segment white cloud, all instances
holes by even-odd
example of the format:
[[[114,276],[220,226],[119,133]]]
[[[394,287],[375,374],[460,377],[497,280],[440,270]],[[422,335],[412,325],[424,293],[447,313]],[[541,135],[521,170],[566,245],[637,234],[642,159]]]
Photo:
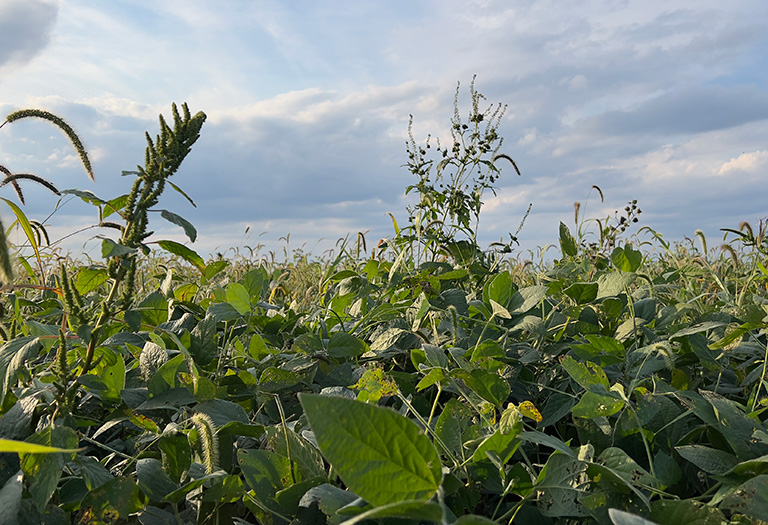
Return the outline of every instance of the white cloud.
[[[768,150],[761,150],[748,153],[744,153],[731,159],[723,164],[718,171],[719,176],[732,172],[752,172],[765,171],[768,166]]]

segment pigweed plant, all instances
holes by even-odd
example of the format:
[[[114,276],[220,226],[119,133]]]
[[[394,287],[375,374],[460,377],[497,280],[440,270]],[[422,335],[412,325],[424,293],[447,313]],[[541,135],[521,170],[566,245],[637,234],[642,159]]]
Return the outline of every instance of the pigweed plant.
[[[195,227],[176,214],[155,207],[196,140],[205,116],[174,108],[172,125],[163,119],[129,192],[107,201],[80,190],[63,190],[97,206],[100,226],[120,236],[102,238],[103,263],[63,260],[50,272],[32,220],[11,206],[38,261],[1,288],[0,370],[0,523],[280,524],[431,523],[450,525],[534,523],[549,524],[763,524],[768,522],[768,282],[764,222],[727,231],[729,249],[708,250],[703,233],[693,242],[672,244],[648,228],[654,244],[630,242],[626,236],[640,213],[635,201],[603,220],[584,219],[577,206],[576,229],[560,224],[560,256],[553,264],[503,264],[476,246],[482,196],[498,182],[501,138],[496,135],[503,105],[480,111],[481,96],[471,85],[472,107],[467,123],[454,114],[452,143],[431,148],[408,141],[409,167],[418,177],[408,225],[367,255],[364,233],[318,260],[286,246],[284,257],[217,257],[207,262],[185,245],[150,238],[149,217],[156,212],[195,239]],[[34,179],[5,173],[8,185]]]
[[[397,234],[401,243],[415,243],[415,261],[432,261],[447,255],[460,262],[472,261],[480,252],[477,237],[481,209],[485,192],[490,191],[495,195],[501,172],[496,163],[501,160],[508,161],[520,176],[520,172],[512,158],[500,151],[503,141],[497,131],[508,106],[499,103],[485,108],[480,105],[486,98],[474,88],[474,78],[470,86],[470,110],[466,122],[461,118],[459,100],[460,86],[457,86],[454,102],[454,114],[451,120],[450,141],[444,145],[436,138],[433,150],[429,135],[423,145],[417,143],[413,135],[413,115],[409,120],[407,148],[409,171],[417,177],[417,182],[407,187],[406,194],[416,191],[419,200],[408,208],[408,226]],[[511,235],[511,241],[517,240]]]

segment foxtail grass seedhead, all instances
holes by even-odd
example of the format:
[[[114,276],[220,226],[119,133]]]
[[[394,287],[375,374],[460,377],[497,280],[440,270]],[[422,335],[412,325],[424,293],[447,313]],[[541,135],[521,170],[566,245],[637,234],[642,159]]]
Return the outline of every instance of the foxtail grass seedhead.
[[[207,473],[211,474],[216,470],[219,459],[218,439],[216,435],[217,430],[211,418],[206,414],[199,412],[192,416],[191,421],[197,431],[199,438],[203,455],[203,462]]]
[[[50,182],[43,178],[33,174],[21,173],[19,174],[13,174],[7,175],[5,179],[0,182],[0,187],[1,187],[9,183],[13,184],[13,185],[16,190],[22,204],[25,204],[24,198],[20,191],[17,181],[20,180],[30,180],[43,186],[56,195],[60,195],[59,190]]]
[[[16,180],[12,180],[11,183],[21,203],[25,204],[24,196],[20,186]],[[4,166],[0,165],[0,172],[8,178],[13,176],[12,172]]]
[[[82,142],[70,125],[66,123],[63,119],[47,111],[36,109],[24,109],[9,114],[6,118],[6,122],[11,123],[26,118],[37,118],[45,120],[53,124],[63,131],[70,141],[78,154],[85,170],[90,179],[94,181],[94,176],[90,160],[86,150]]]

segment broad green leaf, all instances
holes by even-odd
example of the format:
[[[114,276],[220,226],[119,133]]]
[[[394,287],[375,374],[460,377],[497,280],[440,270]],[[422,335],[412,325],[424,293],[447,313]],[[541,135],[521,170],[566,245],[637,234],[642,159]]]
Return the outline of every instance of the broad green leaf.
[[[71,459],[72,454],[52,454],[48,451],[41,453],[24,453],[21,457],[21,466],[34,504],[39,511],[43,510],[53,494],[61,477],[64,464]],[[78,436],[70,427],[59,426],[57,427],[48,427],[27,439],[30,443],[63,449],[75,449],[78,444]]]
[[[180,257],[194,266],[203,274],[205,271],[205,264],[202,258],[193,250],[177,242],[169,240],[161,240],[156,242],[162,249],[172,254]]]
[[[637,274],[618,271],[614,271],[600,276],[597,281],[598,285],[598,291],[596,299],[615,297],[624,293],[628,288],[637,278]]]
[[[648,520],[640,516],[613,508],[608,510],[608,513],[613,525],[659,525],[654,522]]]
[[[159,291],[155,291],[146,296],[138,305],[137,310],[140,311],[143,323],[153,326],[157,326],[168,321],[168,300]]]
[[[237,310],[239,314],[244,315],[248,314],[251,310],[250,295],[244,286],[238,283],[231,283],[226,287],[227,302]]]
[[[230,262],[226,260],[218,260],[207,264],[203,273],[204,282],[209,280],[230,265]]]
[[[180,482],[184,473],[188,471],[191,464],[192,457],[192,453],[188,438],[185,434],[181,433],[175,425],[168,425],[158,440],[158,446],[162,454],[162,459],[166,472],[172,481],[176,483]]]
[[[248,416],[243,408],[239,404],[221,399],[214,399],[212,400],[203,402],[198,404],[195,408],[195,412],[200,412],[209,416],[217,428],[221,427],[229,423],[234,421],[246,424],[250,423]]]
[[[197,232],[194,226],[188,221],[182,217],[178,215],[167,210],[163,209],[161,212],[161,216],[168,221],[179,226],[183,228],[185,235],[189,238],[191,242],[195,242],[197,236]]]
[[[366,342],[346,332],[334,332],[331,336],[328,342],[328,354],[332,357],[339,359],[357,357],[368,351],[369,348]]]
[[[768,475],[764,474],[750,479],[739,486],[727,496],[723,500],[720,506],[733,512],[742,513],[757,519],[764,520],[768,515]]]
[[[518,437],[519,431],[522,430],[522,422],[515,427],[516,432],[504,433],[498,430],[484,440],[473,453],[472,458],[474,462],[488,461],[491,457],[495,459],[494,463],[500,468],[508,462],[514,454],[522,442]]]
[[[205,366],[215,358],[219,350],[218,345],[218,334],[216,326],[217,322],[213,315],[207,314],[195,327],[191,333],[191,343],[189,350],[195,361],[199,365]]]
[[[162,462],[153,458],[141,458],[136,463],[136,472],[138,480],[138,485],[142,492],[153,502],[160,502],[169,494],[173,492],[179,488],[177,484],[173,482],[166,472],[164,471]]]
[[[285,389],[291,388],[295,386],[303,380],[303,375],[287,370],[280,369],[275,367],[267,367],[261,374],[259,378],[259,389],[266,392],[271,392],[275,393]]]
[[[284,512],[283,507],[275,500],[276,493],[292,484],[291,462],[288,457],[265,450],[254,450],[238,450],[237,459],[246,482],[255,493],[260,502],[271,511],[280,513]]]
[[[473,412],[465,405],[457,399],[452,398],[445,405],[435,427],[435,432],[442,442],[455,457],[463,457],[464,448],[464,444],[472,440],[479,438],[481,434],[481,430],[473,421]]]
[[[537,501],[539,510],[544,516],[553,517],[578,517],[590,515],[588,510],[579,502],[579,498],[587,494],[590,480],[586,473],[587,465],[584,461],[562,454],[552,454],[549,458],[536,483],[536,490],[540,493]]]
[[[623,359],[626,351],[623,345],[613,337],[593,334],[588,334],[584,336],[588,343],[572,344],[571,348],[576,355],[585,359],[591,359],[601,355],[613,356]]]
[[[676,500],[667,499],[663,500],[657,500],[653,502],[650,518],[660,525],[720,525],[727,522],[724,515],[717,509],[709,505],[689,500]]]
[[[456,370],[451,373],[455,378],[460,379],[472,390],[478,395],[487,401],[498,407],[505,403],[510,393],[510,387],[508,382],[496,373],[480,369],[474,369],[469,372],[465,370]]]
[[[133,253],[137,250],[118,243],[108,238],[102,238],[102,258],[107,259],[114,257],[119,257]]]
[[[90,456],[79,455],[75,457],[74,463],[79,467],[79,472],[88,490],[93,490],[110,481],[115,478],[111,472],[102,464],[94,458]]]
[[[379,407],[344,398],[299,393],[299,398],[316,438],[320,450],[349,488],[367,501],[377,506],[415,499],[425,500],[436,492],[442,479],[442,466],[437,452],[429,439],[415,423],[387,408]]]
[[[112,199],[111,199],[103,204],[103,209],[102,218],[105,219],[111,215],[122,210],[125,206],[127,202],[129,195],[125,194]]]
[[[492,312],[493,316],[504,319],[511,319],[511,315],[508,310],[498,303],[491,298],[490,303],[492,308]]]
[[[108,280],[109,276],[105,268],[88,268],[84,267],[79,270],[76,280],[75,278],[75,287],[80,294],[85,295],[91,291],[96,289]]]
[[[18,514],[22,504],[23,484],[23,474],[21,470],[17,473],[9,478],[0,490],[0,509],[3,509],[0,513],[0,525],[15,525],[20,522]]]
[[[299,502],[299,506],[309,508],[315,503],[321,511],[328,516],[335,514],[337,510],[352,503],[359,498],[353,493],[348,491],[327,483],[323,483],[310,489],[304,494]]]
[[[573,236],[567,226],[562,222],[560,222],[559,229],[559,241],[563,257],[573,257],[577,255],[578,251],[578,245],[577,241]]]
[[[517,288],[512,281],[511,275],[507,272],[501,272],[489,280],[483,289],[483,302],[488,305],[492,305],[490,301],[494,301],[503,307],[506,308],[510,300],[517,290]]]
[[[723,450],[715,449],[699,445],[687,445],[687,446],[674,447],[680,455],[700,469],[710,474],[719,475],[725,474],[738,464],[738,460],[735,456],[728,452]]]
[[[597,394],[591,391],[585,391],[579,402],[571,409],[571,413],[576,417],[591,419],[599,417],[608,417],[617,413],[624,407],[625,402],[621,399],[606,395]]]
[[[522,314],[527,312],[539,304],[547,295],[547,287],[539,285],[522,288],[513,295],[507,307],[511,314]]]
[[[631,245],[629,244],[623,247],[616,247],[611,254],[611,259],[615,267],[619,270],[625,272],[634,272],[641,266],[643,257],[641,252],[633,249]]]
[[[563,293],[575,301],[579,305],[590,303],[592,301],[596,298],[598,291],[598,284],[595,282],[577,282],[572,284],[563,290]]]
[[[404,500],[379,506],[359,514],[343,522],[346,525],[353,525],[367,520],[389,518],[397,518],[419,522],[424,522],[441,523],[443,515],[443,509],[439,504],[435,503],[418,500]]]
[[[601,384],[607,388],[609,384],[608,378],[602,368],[591,362],[583,363],[576,362],[572,357],[568,356],[560,362],[571,378],[584,388],[587,389],[592,385]]]
[[[92,509],[92,514],[100,523],[107,518],[111,521],[121,518],[126,521],[130,515],[142,508],[142,499],[140,495],[139,488],[130,477],[124,476],[115,479],[87,493],[81,504],[82,509]]]

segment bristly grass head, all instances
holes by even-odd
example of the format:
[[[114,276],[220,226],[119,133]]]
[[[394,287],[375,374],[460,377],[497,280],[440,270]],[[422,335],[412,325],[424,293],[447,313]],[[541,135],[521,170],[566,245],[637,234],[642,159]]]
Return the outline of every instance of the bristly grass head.
[[[94,181],[94,176],[91,163],[87,152],[82,142],[71,126],[61,118],[47,111],[36,109],[24,109],[12,113],[7,116],[5,122],[11,123],[26,118],[38,118],[50,122],[59,128],[69,139],[79,156],[85,170],[90,179]]]

